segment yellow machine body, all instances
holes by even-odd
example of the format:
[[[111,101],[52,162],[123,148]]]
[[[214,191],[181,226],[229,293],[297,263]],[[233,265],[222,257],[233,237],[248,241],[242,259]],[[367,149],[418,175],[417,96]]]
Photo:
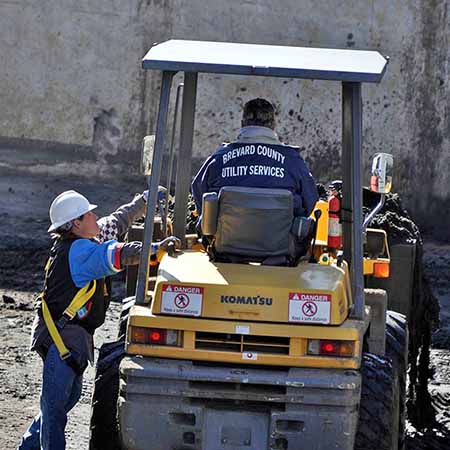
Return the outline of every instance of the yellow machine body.
[[[369,314],[364,322],[348,319],[348,312],[352,302],[350,288],[348,269],[344,262],[340,268],[334,264],[324,265],[302,262],[296,267],[280,267],[245,264],[217,263],[210,261],[207,253],[189,250],[178,254],[174,257],[165,256],[160,264],[151,307],[136,306],[131,309],[128,325],[127,353],[146,356],[259,365],[311,367],[359,368],[362,338],[367,326]],[[133,331],[133,329],[176,330],[179,337],[176,345],[153,345],[133,342]],[[343,341],[350,343],[353,349],[351,354],[341,357],[312,355],[308,353],[308,346],[311,340]],[[307,308],[308,304],[319,311],[310,318]]]
[[[130,312],[128,325],[126,349],[127,354],[163,358],[256,365],[326,368],[357,369],[360,365],[362,339],[367,327],[369,313],[367,310],[365,322],[348,319],[339,327],[311,325],[262,323],[233,320],[219,320],[163,315],[154,315],[147,306],[134,306]],[[142,344],[133,342],[131,336],[134,327],[164,330],[177,330],[181,336],[176,346]],[[336,340],[350,342],[354,345],[353,355],[346,357],[319,356],[308,354],[308,343],[312,340]]]
[[[347,267],[327,266],[302,262],[296,267],[263,266],[258,264],[236,264],[211,262],[206,252],[186,251],[174,257],[167,256],[162,259],[155,288],[152,309],[154,314],[167,313],[162,306],[164,296],[162,291],[167,285],[172,286],[182,285],[203,288],[200,317],[205,318],[231,318],[245,320],[288,323],[296,319],[289,318],[289,303],[294,301],[295,294],[308,296],[312,299],[319,295],[330,309],[328,319],[316,323],[340,325],[347,317],[350,300],[350,287]]]
[[[326,253],[328,230],[328,203],[320,200],[316,205],[322,212],[317,231],[316,250],[317,264],[311,264],[305,259],[295,267],[282,267],[253,264],[220,263],[212,261],[197,243],[196,235],[187,236],[188,249],[171,256],[166,255],[161,259],[150,306],[134,306],[129,315],[126,350],[128,354],[155,357],[240,364],[321,368],[359,368],[364,334],[370,322],[370,311],[368,307],[363,321],[349,319],[349,312],[353,303],[348,266],[344,260],[339,266],[337,255]],[[135,330],[171,330],[177,334],[176,344],[164,345],[139,342],[133,339]],[[312,341],[350,343],[353,352],[344,356],[312,355],[308,349]],[[389,265],[389,254],[386,241],[386,257],[374,259],[364,257],[364,275],[374,275],[376,265]]]

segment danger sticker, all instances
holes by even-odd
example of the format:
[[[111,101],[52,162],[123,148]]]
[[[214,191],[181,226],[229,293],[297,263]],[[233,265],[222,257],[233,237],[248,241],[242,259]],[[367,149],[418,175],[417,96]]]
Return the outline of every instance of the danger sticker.
[[[329,294],[303,293],[298,292],[294,293],[289,293],[289,322],[317,323],[326,324],[330,323],[331,307],[331,295]]]
[[[168,285],[163,285],[162,291],[161,312],[163,313],[192,316],[201,316],[203,295],[204,290],[202,287],[188,286],[183,286],[167,284]]]

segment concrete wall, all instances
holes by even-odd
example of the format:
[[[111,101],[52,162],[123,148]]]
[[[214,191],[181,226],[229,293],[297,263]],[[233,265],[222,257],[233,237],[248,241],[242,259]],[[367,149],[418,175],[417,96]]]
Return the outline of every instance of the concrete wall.
[[[450,22],[446,0],[383,0],[360,2],[353,0],[246,0],[222,2],[217,0],[154,0],[9,1],[0,0],[0,49],[2,53],[0,103],[9,107],[0,111],[0,134],[4,149],[13,148],[21,140],[23,150],[7,158],[19,158],[37,170],[56,170],[89,173],[131,173],[137,166],[141,138],[147,127],[153,129],[158,97],[159,77],[140,70],[140,59],[153,42],[169,38],[198,39],[258,43],[368,49],[376,49],[392,58],[385,79],[380,85],[364,86],[364,149],[366,166],[375,151],[391,151],[395,157],[396,171],[395,188],[404,194],[406,204],[423,226],[437,235],[450,237],[450,214],[441,212],[450,209],[449,88],[448,83]],[[317,178],[326,181],[338,176],[340,144],[340,86],[330,83],[311,81],[247,79],[237,77],[226,78],[200,75],[195,141],[195,152],[199,159],[212,151],[218,142],[233,138],[239,126],[241,105],[252,97],[263,96],[273,101],[278,111],[279,133],[285,141],[299,145]],[[32,153],[32,157],[27,149],[40,147],[41,151]],[[75,152],[68,158],[68,149]]]
[[[1,84],[0,103],[8,106],[0,109],[0,132],[4,148],[24,147],[16,139],[26,139],[30,147],[42,149],[41,159],[31,161],[26,155],[21,155],[21,161],[33,164],[35,169],[44,171],[50,162],[52,170],[92,173],[96,172],[107,173],[114,164],[132,159],[136,168],[136,149],[146,129],[145,117],[143,105],[147,87],[151,89],[153,81],[146,83],[146,75],[140,68],[140,59],[152,43],[170,35],[169,9],[164,1],[147,2],[140,0],[39,0],[0,0],[0,50],[1,54],[0,75]],[[71,158],[69,165],[64,157],[66,150],[78,152],[79,158]],[[53,158],[55,150],[59,158]]]

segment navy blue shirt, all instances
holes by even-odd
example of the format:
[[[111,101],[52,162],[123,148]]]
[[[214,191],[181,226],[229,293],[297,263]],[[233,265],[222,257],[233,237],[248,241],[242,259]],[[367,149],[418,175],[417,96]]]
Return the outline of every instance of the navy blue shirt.
[[[195,177],[192,183],[192,191],[197,209],[201,213],[203,194],[207,192],[218,192],[223,186],[236,186],[262,188],[272,188],[287,189],[293,193],[294,201],[294,215],[299,216],[309,216],[318,200],[318,195],[315,182],[306,164],[300,155],[297,148],[277,143],[269,143],[233,142],[235,143],[224,144],[215,151],[205,162]]]

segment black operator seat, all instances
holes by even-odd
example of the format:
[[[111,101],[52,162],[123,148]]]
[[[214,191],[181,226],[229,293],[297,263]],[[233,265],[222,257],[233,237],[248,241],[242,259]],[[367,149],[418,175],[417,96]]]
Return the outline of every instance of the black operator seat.
[[[305,231],[305,226],[312,226],[309,219],[303,217],[300,225],[298,218],[294,218],[294,205],[292,193],[288,190],[244,187],[222,187],[218,194],[214,193],[205,193],[203,197],[202,218],[201,223],[202,233],[210,238],[209,254],[214,260],[234,262],[259,262],[270,265],[290,265],[306,252],[309,243],[310,235],[303,239],[299,240],[298,235],[299,227]]]

